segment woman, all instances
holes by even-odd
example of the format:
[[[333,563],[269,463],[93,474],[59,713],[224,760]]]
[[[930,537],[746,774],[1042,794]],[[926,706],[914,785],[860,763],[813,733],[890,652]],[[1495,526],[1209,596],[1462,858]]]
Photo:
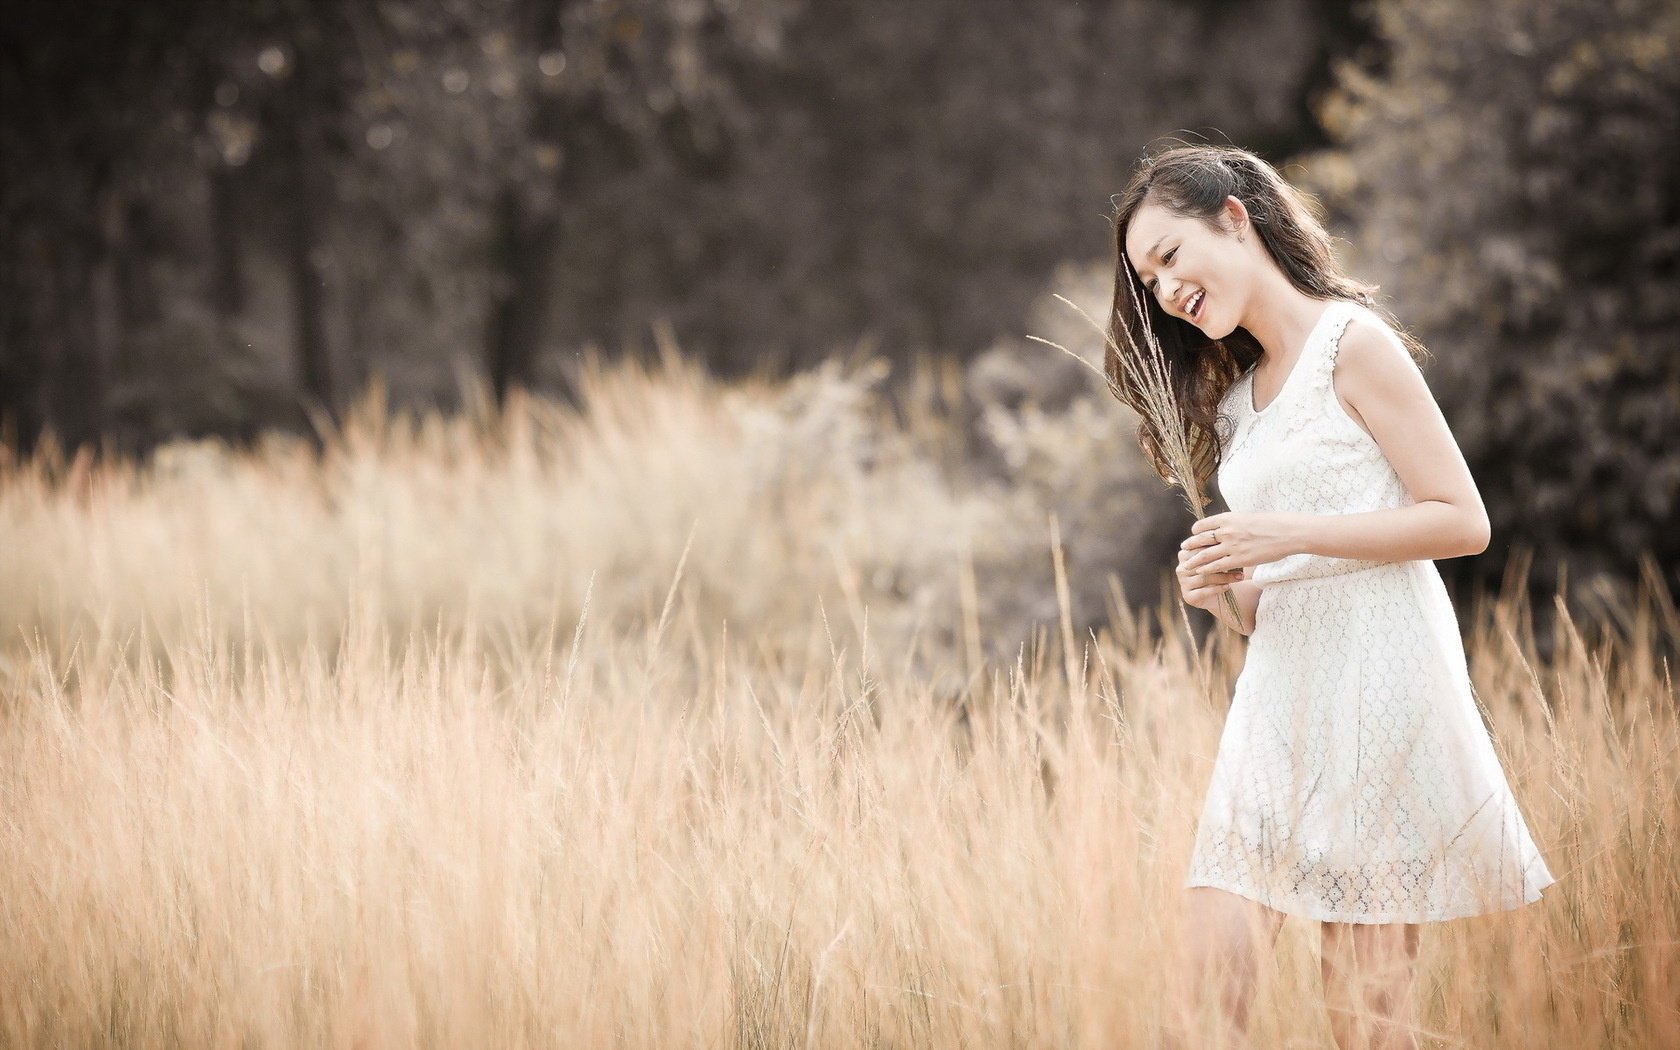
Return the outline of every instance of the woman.
[[[1241,1035],[1257,961],[1288,913],[1320,922],[1326,1003],[1339,1045],[1414,1046],[1408,1022],[1418,926],[1534,902],[1553,879],[1529,835],[1472,696],[1454,612],[1433,560],[1479,553],[1489,542],[1489,523],[1471,474],[1413,358],[1424,350],[1375,306],[1374,289],[1341,273],[1307,199],[1257,156],[1233,147],[1185,145],[1146,159],[1115,205],[1117,268],[1107,373],[1127,402],[1140,407],[1115,351],[1155,334],[1169,363],[1202,481],[1215,473],[1230,511],[1198,520],[1180,550],[1177,574],[1184,598],[1251,638],[1217,754],[1187,879],[1195,975],[1217,973],[1227,1016]],[[1138,434],[1157,471],[1170,474],[1147,423]],[[1223,595],[1232,591],[1242,616],[1234,622]]]

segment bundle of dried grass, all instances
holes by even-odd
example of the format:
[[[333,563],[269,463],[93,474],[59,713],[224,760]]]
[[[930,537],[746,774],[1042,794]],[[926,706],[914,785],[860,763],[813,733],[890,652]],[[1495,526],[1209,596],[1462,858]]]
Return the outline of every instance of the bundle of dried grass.
[[[1128,377],[1140,393],[1143,415],[1156,436],[1162,454],[1172,473],[1169,483],[1178,485],[1192,514],[1198,519],[1202,517],[1207,500],[1197,480],[1189,440],[1161,347],[1148,321],[1148,311],[1138,310],[1145,323],[1146,347],[1137,347],[1129,332],[1124,332],[1129,348],[1121,349],[1106,329],[1075,303],[1058,294],[1054,297],[1075,309],[1103,336],[1107,345],[1113,348]],[[1029,335],[1028,338],[1062,350],[1098,374],[1117,399],[1124,401],[1117,386],[1104,371],[1080,355],[1053,341]],[[1235,622],[1241,625],[1242,617],[1233,592],[1226,589],[1225,599]],[[1136,295],[1128,283],[1128,292],[1136,305]]]

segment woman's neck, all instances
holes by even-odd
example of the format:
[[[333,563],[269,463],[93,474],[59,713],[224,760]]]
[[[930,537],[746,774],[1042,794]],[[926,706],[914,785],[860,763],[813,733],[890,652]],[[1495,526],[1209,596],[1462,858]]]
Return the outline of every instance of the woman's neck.
[[[1251,309],[1244,315],[1243,326],[1261,346],[1264,355],[1256,367],[1274,368],[1287,367],[1301,348],[1326,306],[1325,300],[1312,297],[1291,285],[1278,274],[1283,286],[1280,290],[1274,285],[1260,290],[1251,300]]]

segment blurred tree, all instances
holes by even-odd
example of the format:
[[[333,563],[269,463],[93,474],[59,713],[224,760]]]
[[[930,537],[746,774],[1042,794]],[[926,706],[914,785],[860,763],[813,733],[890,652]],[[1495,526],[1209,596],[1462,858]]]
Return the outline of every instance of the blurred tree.
[[[275,27],[284,43],[269,43],[258,56],[258,67],[282,85],[271,97],[265,124],[270,130],[267,147],[274,151],[283,189],[278,198],[284,220],[284,251],[291,283],[296,351],[303,392],[318,406],[329,411],[334,407],[334,357],[326,320],[325,279],[319,225],[332,217],[332,161],[345,150],[346,135],[333,135],[344,108],[344,96],[363,79],[359,66],[346,60],[345,52],[354,37],[345,32],[343,7],[332,3],[305,3],[295,0],[280,7]]]
[[[6,115],[0,123],[0,367],[0,410],[25,446],[50,422],[68,443],[94,440],[108,423],[108,395],[114,367],[132,346],[132,332],[161,320],[146,256],[171,242],[160,216],[149,204],[143,169],[173,99],[182,88],[172,59],[182,49],[208,46],[203,30],[215,5],[185,0],[146,5],[92,4],[69,6],[33,0],[18,0],[0,25],[0,94]]]
[[[298,400],[325,408],[378,369],[398,400],[454,397],[462,371],[486,372],[499,393],[518,383],[565,389],[572,349],[595,341],[636,351],[656,318],[668,319],[685,347],[727,372],[808,364],[852,340],[872,337],[900,358],[931,348],[970,356],[1014,328],[1058,260],[1107,254],[1105,202],[1144,142],[1168,127],[1213,127],[1238,141],[1287,134],[1321,48],[1320,0],[1179,5],[1160,0],[1015,6],[992,0],[811,4],[803,0],[258,0],[231,8],[198,0],[62,5],[22,0],[0,31],[0,257],[4,257],[0,408],[26,445],[49,422],[73,443],[104,433],[136,446],[179,432],[248,433],[275,422],[299,426]]]
[[[1397,311],[1440,358],[1430,377],[1480,484],[1493,522],[1494,544],[1467,570],[1491,581],[1500,574],[1513,547],[1531,548],[1534,592],[1547,594],[1566,558],[1576,577],[1633,580],[1641,551],[1653,553],[1673,588],[1680,585],[1680,305],[1680,7],[1665,0],[1493,0],[1478,4],[1445,4],[1427,0],[1378,0],[1375,21],[1389,50],[1387,70],[1375,74],[1350,61],[1340,68],[1341,90],[1327,101],[1322,117],[1343,144],[1325,187],[1350,218],[1373,273],[1397,300]]]
[[[747,4],[714,0],[692,0],[675,4],[653,0],[584,4],[550,0],[515,0],[488,53],[502,60],[495,71],[511,104],[510,134],[497,141],[496,169],[500,174],[490,214],[491,298],[488,337],[488,372],[498,401],[514,383],[528,383],[546,330],[547,306],[555,296],[562,244],[569,207],[590,192],[637,182],[639,171],[655,156],[667,156],[684,175],[693,177],[713,159],[691,149],[695,121],[717,124],[750,119],[726,92],[707,91],[714,55],[701,46],[701,36],[747,47],[749,54],[796,0]],[[631,240],[616,247],[620,255],[635,252],[641,245]]]
[[[1274,4],[1056,3],[1025,8],[999,0],[906,4],[885,0],[806,6],[789,24],[782,62],[742,85],[760,119],[737,164],[758,193],[706,195],[684,211],[719,260],[699,270],[679,328],[725,371],[743,371],[769,358],[804,366],[851,339],[870,337],[904,356],[928,349],[969,357],[1015,329],[1059,260],[1108,255],[1106,203],[1146,140],[1175,128],[1209,128],[1238,139],[1287,128],[1316,50],[1315,6],[1302,0]]]

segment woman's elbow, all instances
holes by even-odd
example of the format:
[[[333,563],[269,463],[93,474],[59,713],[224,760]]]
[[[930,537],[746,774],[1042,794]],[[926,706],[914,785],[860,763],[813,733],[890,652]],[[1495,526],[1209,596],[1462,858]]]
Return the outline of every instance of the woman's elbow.
[[[1472,556],[1485,552],[1491,541],[1491,524],[1484,508],[1479,506],[1467,515],[1462,556]]]

